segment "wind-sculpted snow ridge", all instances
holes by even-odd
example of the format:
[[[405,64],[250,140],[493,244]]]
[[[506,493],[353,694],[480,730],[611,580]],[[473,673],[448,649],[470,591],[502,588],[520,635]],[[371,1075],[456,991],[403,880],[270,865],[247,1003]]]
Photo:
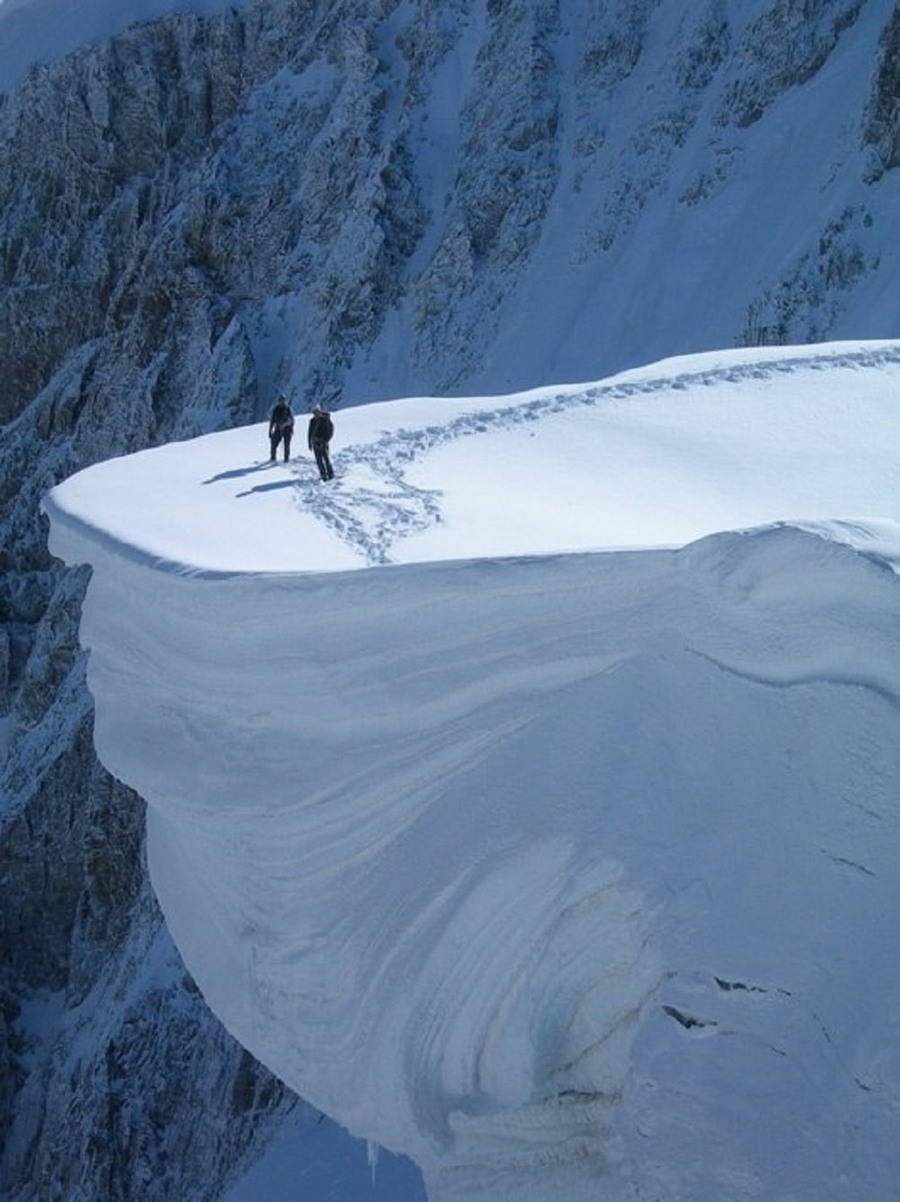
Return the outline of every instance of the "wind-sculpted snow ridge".
[[[94,565],[82,624],[101,760],[147,799],[150,873],[175,939],[210,1005],[241,1042],[301,1095],[359,1135],[416,1159],[432,1200],[715,1200],[893,1198],[900,1162],[895,1137],[900,1056],[895,1005],[900,966],[893,921],[900,898],[900,581],[887,565],[896,556],[897,477],[888,470],[900,368],[896,346],[754,362],[748,353],[651,369],[599,385],[484,401],[402,402],[391,440],[381,436],[389,405],[339,414],[338,489],[313,481],[309,464],[228,470],[217,460],[265,434],[258,427],[94,467],[51,493],[52,546],[66,560]],[[465,556],[479,528],[454,506],[487,458],[496,465],[494,508],[478,510],[506,547],[517,533],[504,516],[514,466],[560,525],[569,516],[567,490],[584,497],[580,453],[606,468],[632,438],[641,445],[625,462],[633,490],[655,500],[661,542],[672,534],[671,491],[659,491],[652,461],[663,439],[670,487],[690,465],[712,534],[677,549]],[[788,523],[730,532],[720,471],[701,472],[709,448],[726,457],[729,484],[743,453],[760,505],[777,478],[780,505],[807,488],[809,531]],[[397,562],[406,485],[421,492],[431,562]],[[183,564],[214,503],[231,540],[207,548],[195,574],[158,569],[160,560]],[[305,545],[294,572],[261,570],[262,552],[292,527]],[[244,573],[227,570],[250,505],[261,528]],[[835,435],[841,462],[817,493],[807,456],[820,465]],[[795,473],[787,481],[770,430],[776,414]],[[571,469],[543,483],[533,463]],[[878,555],[849,546],[877,532]]]

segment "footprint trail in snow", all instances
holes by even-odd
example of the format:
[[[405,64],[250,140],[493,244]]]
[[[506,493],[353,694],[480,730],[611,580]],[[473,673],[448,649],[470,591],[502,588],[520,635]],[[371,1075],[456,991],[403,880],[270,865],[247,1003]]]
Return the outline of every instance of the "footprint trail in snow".
[[[296,478],[297,506],[310,513],[372,566],[390,564],[395,543],[443,522],[442,489],[418,487],[407,478],[408,468],[436,449],[467,438],[540,423],[552,417],[585,408],[601,408],[606,404],[656,396],[665,405],[668,393],[677,404],[678,394],[699,388],[712,389],[773,381],[799,372],[872,369],[900,363],[900,350],[890,345],[883,348],[852,350],[840,355],[815,353],[743,363],[732,362],[699,370],[641,378],[641,372],[626,373],[605,383],[542,394],[523,394],[521,400],[451,416],[446,423],[387,431],[373,442],[352,444],[334,453],[335,480],[324,486],[305,461],[291,465]]]

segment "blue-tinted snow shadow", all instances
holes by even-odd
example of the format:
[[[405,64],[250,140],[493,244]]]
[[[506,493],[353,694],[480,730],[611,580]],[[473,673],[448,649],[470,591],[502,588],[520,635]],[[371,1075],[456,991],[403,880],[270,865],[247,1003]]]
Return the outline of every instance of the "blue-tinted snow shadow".
[[[276,466],[274,461],[266,460],[266,461],[255,463],[241,468],[237,468],[220,473],[201,482],[205,485],[225,480],[239,478],[263,470]]]
[[[235,494],[236,498],[246,497],[255,494],[295,487],[297,481],[294,479],[269,483],[253,487],[242,492]]]

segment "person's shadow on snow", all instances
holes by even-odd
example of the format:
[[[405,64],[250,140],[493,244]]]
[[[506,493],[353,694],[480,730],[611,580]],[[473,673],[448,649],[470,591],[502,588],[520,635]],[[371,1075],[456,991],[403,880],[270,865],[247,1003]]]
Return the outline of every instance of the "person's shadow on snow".
[[[225,480],[239,478],[269,468],[274,465],[269,461],[264,461],[242,468],[238,468],[220,473],[201,482],[205,485]]]
[[[287,480],[259,485],[234,495],[238,498],[245,497],[250,495],[288,488],[294,488],[296,484],[296,480]]]

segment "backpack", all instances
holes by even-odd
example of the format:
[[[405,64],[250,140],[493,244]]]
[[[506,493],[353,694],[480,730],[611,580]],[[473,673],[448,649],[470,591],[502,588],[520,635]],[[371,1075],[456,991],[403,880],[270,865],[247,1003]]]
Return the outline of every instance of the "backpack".
[[[283,401],[276,404],[272,412],[271,419],[271,424],[281,430],[289,429],[293,427],[294,421],[293,415],[289,405]]]

